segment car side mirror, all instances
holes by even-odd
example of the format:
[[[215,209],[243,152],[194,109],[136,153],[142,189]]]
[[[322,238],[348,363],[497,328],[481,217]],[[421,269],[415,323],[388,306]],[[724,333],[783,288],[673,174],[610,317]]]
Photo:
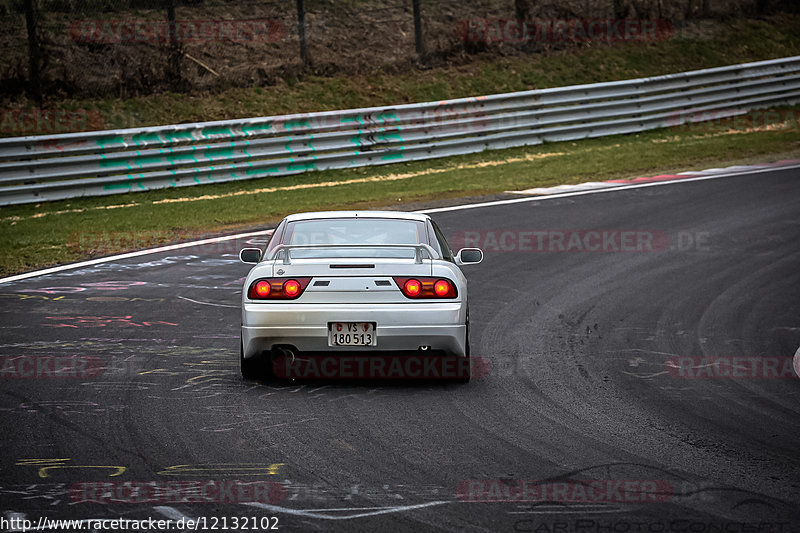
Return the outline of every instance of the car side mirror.
[[[483,258],[483,253],[481,249],[477,248],[463,248],[458,251],[455,258],[456,264],[461,265],[478,264],[482,262]]]
[[[256,248],[245,248],[240,251],[239,257],[241,262],[251,264],[256,264],[260,262],[262,255],[261,249]]]

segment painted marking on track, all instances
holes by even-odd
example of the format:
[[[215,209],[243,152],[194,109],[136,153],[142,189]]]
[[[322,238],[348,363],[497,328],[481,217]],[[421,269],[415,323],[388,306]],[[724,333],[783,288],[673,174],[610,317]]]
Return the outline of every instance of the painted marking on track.
[[[408,511],[447,504],[452,502],[446,501],[433,501],[420,504],[402,506],[384,507],[347,508],[327,509],[293,509],[285,507],[257,502],[252,502],[244,504],[253,507],[266,510],[271,512],[282,513],[309,518],[328,520],[347,520]],[[354,514],[341,516],[329,514],[331,512],[357,512]]]
[[[124,466],[106,465],[69,465],[64,463],[72,459],[67,458],[65,459],[21,459],[17,461],[16,466],[41,466],[38,470],[38,476],[41,478],[48,478],[50,475],[48,471],[58,469],[84,469],[88,468],[95,469],[109,469],[114,471],[107,476],[110,477],[115,477],[124,473],[128,468]]]
[[[157,472],[158,475],[173,476],[192,476],[209,474],[213,473],[224,474],[259,475],[276,475],[281,468],[286,463],[275,463],[271,464],[259,463],[211,463],[207,464],[192,464],[168,466],[163,470]]]

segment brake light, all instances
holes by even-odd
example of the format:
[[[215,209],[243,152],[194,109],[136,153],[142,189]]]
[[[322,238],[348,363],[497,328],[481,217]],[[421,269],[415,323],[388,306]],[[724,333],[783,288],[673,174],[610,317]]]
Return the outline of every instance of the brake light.
[[[283,290],[285,294],[289,297],[295,297],[299,294],[300,290],[300,284],[296,280],[292,279],[287,281],[283,283]]]
[[[403,286],[403,292],[408,296],[413,297],[418,296],[422,288],[421,284],[418,280],[414,279],[409,279],[411,280],[407,280]]]
[[[303,292],[313,278],[307,277],[302,278],[264,278],[254,281],[250,286],[248,290],[248,298],[252,300],[292,300],[298,298]]]
[[[265,280],[260,280],[254,284],[254,291],[258,297],[263,298],[268,297],[271,291],[271,286],[269,282]]]
[[[395,282],[405,297],[413,299],[426,299],[457,298],[457,291],[455,285],[452,281],[443,278],[423,277],[412,278],[398,277],[393,277]]]
[[[450,291],[451,287],[450,283],[446,280],[437,280],[434,285],[434,291],[438,297],[445,297]]]

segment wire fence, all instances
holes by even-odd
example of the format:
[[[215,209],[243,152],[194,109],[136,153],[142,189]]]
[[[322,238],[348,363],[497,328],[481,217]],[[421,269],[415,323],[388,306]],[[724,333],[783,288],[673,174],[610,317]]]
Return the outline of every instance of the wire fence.
[[[12,96],[26,93],[40,103],[45,95],[73,96],[78,95],[128,97],[162,91],[191,92],[277,84],[307,71],[317,74],[388,71],[400,71],[422,64],[435,64],[494,49],[503,53],[516,50],[532,51],[628,40],[644,41],[671,38],[686,20],[706,16],[741,16],[795,5],[786,0],[739,0],[567,0],[556,2],[531,0],[271,0],[0,0],[0,93]]]

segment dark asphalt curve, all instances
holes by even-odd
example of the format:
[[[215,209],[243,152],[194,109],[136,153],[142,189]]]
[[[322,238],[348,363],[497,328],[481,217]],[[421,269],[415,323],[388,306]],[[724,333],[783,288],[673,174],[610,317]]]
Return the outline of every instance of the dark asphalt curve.
[[[490,373],[467,384],[433,382],[413,383],[242,381],[238,366],[241,282],[249,267],[238,262],[235,250],[246,242],[199,246],[0,285],[2,467],[0,513],[5,529],[16,527],[8,520],[83,519],[84,531],[113,519],[203,519],[199,529],[234,527],[265,530],[275,516],[280,530],[586,532],[800,532],[800,380],[791,372],[791,358],[800,344],[800,169],[750,175],[439,213],[432,215],[454,242],[480,243],[487,250],[484,263],[469,268],[472,353],[490,361]],[[90,238],[113,238],[87,229]]]

